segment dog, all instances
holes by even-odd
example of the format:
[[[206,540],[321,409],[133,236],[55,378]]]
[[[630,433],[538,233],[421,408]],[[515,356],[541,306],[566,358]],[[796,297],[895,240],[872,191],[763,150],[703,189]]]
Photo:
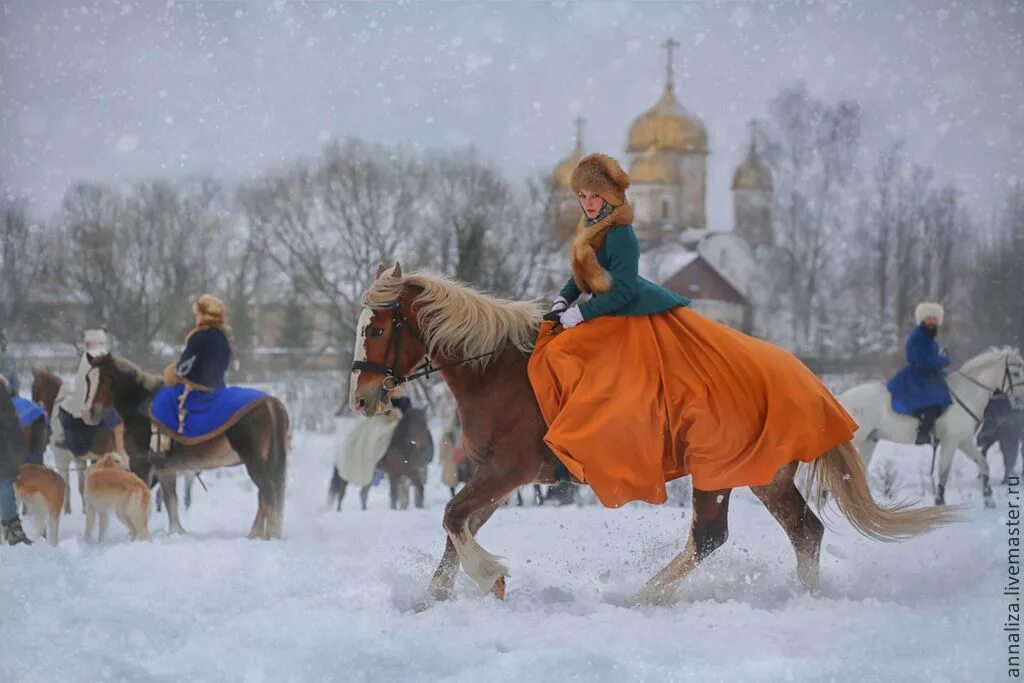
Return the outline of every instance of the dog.
[[[86,471],[85,491],[86,513],[86,524],[85,539],[89,543],[98,518],[98,528],[97,543],[105,539],[110,510],[128,528],[131,540],[150,540],[148,526],[150,507],[150,490],[144,481],[129,471],[123,458],[113,452],[102,457]]]
[[[65,497],[65,484],[63,478],[56,472],[42,465],[30,464],[22,464],[19,469],[19,474],[14,484],[15,496],[25,507],[29,515],[34,521],[37,528],[52,546],[57,546],[59,539],[59,529],[61,513]]]

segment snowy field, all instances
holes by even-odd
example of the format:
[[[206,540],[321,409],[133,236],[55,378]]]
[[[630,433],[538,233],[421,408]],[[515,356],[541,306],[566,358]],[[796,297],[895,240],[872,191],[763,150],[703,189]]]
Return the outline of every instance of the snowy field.
[[[505,603],[481,594],[464,573],[459,576],[456,600],[428,605],[426,586],[442,551],[441,515],[446,496],[433,463],[426,510],[389,511],[385,485],[371,492],[371,510],[362,513],[352,490],[341,513],[326,508],[326,494],[335,438],[299,433],[291,460],[283,542],[248,541],[245,537],[255,512],[255,490],[241,468],[205,474],[208,493],[196,485],[194,505],[182,518],[189,535],[169,537],[164,513],[152,515],[153,542],[128,544],[124,528],[112,520],[112,535],[102,547],[84,545],[80,501],[74,493],[74,514],[63,523],[60,546],[0,547],[0,682],[41,681],[633,681],[996,681],[1005,678],[1006,488],[997,486],[997,510],[982,509],[974,465],[958,455],[947,498],[968,504],[966,522],[902,544],[873,543],[859,536],[834,513],[822,556],[822,595],[811,596],[798,591],[791,547],[779,527],[746,489],[733,494],[730,541],[681,588],[676,605],[654,608],[627,608],[627,598],[683,547],[689,509],[635,505],[615,511],[593,506],[562,508],[509,507],[499,511],[481,533],[483,546],[507,559],[512,571]],[[920,497],[931,455],[924,449],[880,450],[871,469],[877,474],[893,461],[901,495]],[[1003,477],[998,455],[989,454],[995,482]]]

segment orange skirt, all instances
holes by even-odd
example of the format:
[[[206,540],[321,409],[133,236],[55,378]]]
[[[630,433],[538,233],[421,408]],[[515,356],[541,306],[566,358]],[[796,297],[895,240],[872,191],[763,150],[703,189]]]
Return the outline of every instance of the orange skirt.
[[[552,336],[550,324],[543,324],[529,366],[529,376],[548,429],[544,440],[575,477],[589,484],[605,507],[616,507],[636,499],[659,504],[666,500],[665,482],[690,474],[695,488],[707,491],[770,483],[779,468],[794,461],[811,462],[834,447],[852,439],[857,425],[837,400],[808,368],[786,351],[725,326],[682,306],[660,314],[645,316],[603,316]]]

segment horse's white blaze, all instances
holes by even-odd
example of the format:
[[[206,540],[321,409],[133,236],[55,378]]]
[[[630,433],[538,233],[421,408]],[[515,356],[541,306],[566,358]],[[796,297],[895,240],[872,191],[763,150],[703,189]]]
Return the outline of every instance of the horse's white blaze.
[[[353,361],[365,361],[367,357],[366,342],[366,336],[373,314],[373,310],[367,307],[362,310],[357,323],[355,347],[353,353]],[[349,404],[352,409],[355,410],[355,395],[361,370],[353,370],[351,378]]]

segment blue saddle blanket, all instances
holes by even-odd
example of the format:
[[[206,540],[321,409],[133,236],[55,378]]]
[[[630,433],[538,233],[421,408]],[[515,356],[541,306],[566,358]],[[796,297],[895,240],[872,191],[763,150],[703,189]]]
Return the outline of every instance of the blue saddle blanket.
[[[264,391],[241,387],[226,387],[211,391],[190,390],[184,401],[184,424],[179,423],[180,401],[186,385],[179,384],[161,389],[154,398],[150,408],[150,415],[166,432],[183,441],[189,442],[200,441],[216,436],[231,426],[247,412],[253,404],[268,396]]]
[[[24,429],[41,418],[48,424],[49,420],[42,407],[31,401],[18,396],[12,397],[21,428]]]

